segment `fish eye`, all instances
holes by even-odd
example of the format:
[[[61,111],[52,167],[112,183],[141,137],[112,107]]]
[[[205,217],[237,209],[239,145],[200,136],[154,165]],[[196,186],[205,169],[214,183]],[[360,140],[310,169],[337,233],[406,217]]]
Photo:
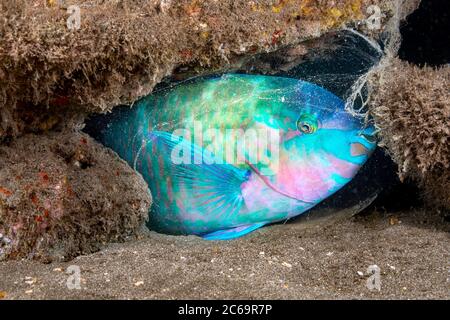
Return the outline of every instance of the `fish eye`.
[[[312,121],[309,119],[300,118],[297,122],[297,129],[301,132],[305,133],[306,134],[311,134],[317,131],[317,123]]]
[[[311,124],[304,122],[299,124],[299,130],[303,132],[309,134],[310,132],[311,134],[313,130]]]

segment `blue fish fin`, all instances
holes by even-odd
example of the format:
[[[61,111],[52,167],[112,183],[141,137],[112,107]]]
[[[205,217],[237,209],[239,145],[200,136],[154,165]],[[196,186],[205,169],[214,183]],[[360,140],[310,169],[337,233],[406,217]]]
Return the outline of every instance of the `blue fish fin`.
[[[241,184],[248,179],[249,171],[240,169],[228,164],[221,164],[217,160],[211,153],[183,138],[166,132],[158,131],[153,131],[149,133],[149,137],[156,148],[155,152],[158,156],[163,158],[165,170],[169,170],[172,179],[172,183],[177,190],[178,196],[182,201],[185,213],[200,213],[210,218],[221,219],[225,219],[235,214],[237,214],[243,205],[243,199],[241,191]],[[179,156],[185,160],[180,163],[180,159],[174,162],[172,158],[173,154],[180,150],[187,150],[191,154]],[[196,163],[196,159],[202,159],[201,163]]]
[[[206,240],[228,240],[238,238],[256,230],[257,229],[265,225],[267,223],[265,222],[260,222],[262,223],[258,223],[247,225],[241,226],[229,229],[221,230],[206,234],[201,237]]]

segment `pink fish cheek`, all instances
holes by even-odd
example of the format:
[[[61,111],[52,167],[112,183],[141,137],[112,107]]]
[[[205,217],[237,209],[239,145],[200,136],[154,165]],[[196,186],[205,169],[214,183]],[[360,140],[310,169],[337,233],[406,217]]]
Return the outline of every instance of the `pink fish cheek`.
[[[318,171],[316,167],[311,170],[306,170],[302,176],[301,176],[303,181],[297,186],[297,193],[300,194],[301,198],[306,201],[313,202],[319,201],[324,198],[328,195],[329,185],[327,182],[327,179],[322,178],[323,173]]]
[[[352,179],[358,170],[359,170],[360,166],[338,158],[330,155],[326,158],[330,163],[332,167],[334,172],[347,179]]]
[[[281,142],[285,142],[297,137],[301,135],[301,133],[299,131],[295,130],[291,130],[289,129],[287,133],[284,134],[281,138]]]
[[[279,188],[301,200],[311,202],[317,202],[329,196],[330,190],[335,189],[335,181],[331,178],[335,172],[333,166],[327,159],[326,155],[321,153],[316,153],[309,155],[305,155],[295,160],[287,158],[281,160],[282,165],[276,177],[276,184]]]
[[[281,167],[277,174],[274,178],[274,184],[277,188],[290,195],[298,199],[309,201],[309,199],[305,199],[306,197],[309,198],[308,194],[308,190],[311,183],[310,179],[306,178],[305,171],[306,171],[304,166],[301,167],[298,163],[294,164],[284,162]]]

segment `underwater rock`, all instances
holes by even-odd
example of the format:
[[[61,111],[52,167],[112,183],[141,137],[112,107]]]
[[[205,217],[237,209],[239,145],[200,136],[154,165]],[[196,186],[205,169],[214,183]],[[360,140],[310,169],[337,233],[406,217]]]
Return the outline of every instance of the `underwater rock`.
[[[30,134],[14,141],[8,146],[0,146],[0,235],[0,259],[11,258],[28,258],[42,261],[67,260],[81,254],[86,254],[96,251],[106,242],[123,241],[128,237],[136,235],[145,222],[152,200],[144,180],[113,152],[104,148],[85,134],[77,133],[39,135]]]
[[[398,164],[400,177],[404,179],[409,178],[419,183],[424,189],[424,197],[429,203],[450,209],[450,66],[435,68],[428,67],[420,68],[398,59],[383,62],[380,68],[369,77],[369,83],[372,92],[370,104],[370,111],[380,132],[381,143],[387,150],[394,161]]]

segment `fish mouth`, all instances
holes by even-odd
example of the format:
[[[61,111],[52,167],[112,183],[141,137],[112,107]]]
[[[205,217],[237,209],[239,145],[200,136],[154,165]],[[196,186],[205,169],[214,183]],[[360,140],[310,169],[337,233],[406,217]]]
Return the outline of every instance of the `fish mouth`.
[[[375,128],[366,128],[357,134],[356,138],[350,143],[350,153],[352,157],[357,158],[365,158],[370,155],[376,146],[377,142],[377,138],[375,134]]]
[[[370,126],[370,127],[364,129],[358,132],[358,136],[362,138],[367,142],[372,145],[377,143],[376,131],[374,127]]]
[[[366,140],[368,142],[372,144],[375,144],[377,141],[377,139],[375,135],[374,134],[370,134],[362,133],[359,135]]]
[[[375,129],[372,127],[370,127],[358,132],[357,137],[351,144],[356,149],[357,153],[360,153],[366,149],[368,154],[371,150],[373,150],[377,143],[377,138],[375,133]]]

